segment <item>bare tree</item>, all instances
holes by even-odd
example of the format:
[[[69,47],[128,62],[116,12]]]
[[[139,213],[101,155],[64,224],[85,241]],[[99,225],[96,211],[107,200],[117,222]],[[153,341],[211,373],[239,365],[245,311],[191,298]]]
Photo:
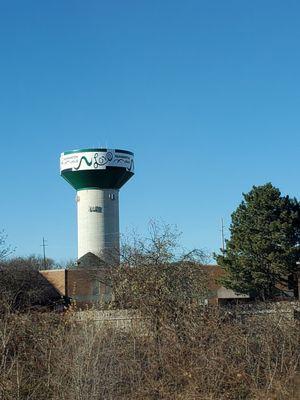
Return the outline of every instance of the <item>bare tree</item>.
[[[201,249],[194,249],[187,251],[181,246],[180,239],[182,234],[175,225],[168,224],[162,221],[154,220],[150,220],[146,236],[142,236],[135,231],[131,232],[122,238],[120,257],[121,261],[121,264],[133,267],[152,266],[156,265],[169,264],[184,261],[189,261],[201,264],[206,263],[210,257]]]
[[[53,259],[49,258],[44,259],[43,257],[37,256],[33,254],[26,257],[15,257],[4,260],[3,260],[1,264],[9,268],[10,267],[25,269],[37,270],[52,269],[58,268],[58,267]]]
[[[11,246],[6,243],[7,236],[4,231],[3,229],[1,232],[0,230],[0,261],[3,260],[13,253],[14,250],[13,250]]]
[[[199,312],[202,308],[208,295],[208,277],[203,266],[206,254],[200,250],[193,250],[189,252],[183,252],[179,242],[180,234],[175,227],[154,221],[150,221],[149,230],[147,237],[133,236],[131,241],[127,242],[123,249],[122,257],[123,261],[119,268],[111,269],[114,298],[114,306],[118,308],[132,308],[139,311],[143,317],[150,323],[152,333],[156,341],[158,350],[166,326],[172,326],[177,336],[184,340],[185,334],[185,321],[188,315]],[[161,374],[161,369],[158,365],[157,380]]]

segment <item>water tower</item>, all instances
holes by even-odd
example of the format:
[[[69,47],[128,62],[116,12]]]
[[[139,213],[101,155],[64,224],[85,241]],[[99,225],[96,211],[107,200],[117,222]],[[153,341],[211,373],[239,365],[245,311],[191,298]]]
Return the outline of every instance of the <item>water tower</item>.
[[[62,153],[60,159],[60,171],[61,175],[77,192],[76,200],[77,204],[78,236],[78,258],[90,252],[110,263],[119,254],[119,189],[134,175],[134,156],[132,152],[124,150],[114,149],[92,148],[88,149],[81,149]]]

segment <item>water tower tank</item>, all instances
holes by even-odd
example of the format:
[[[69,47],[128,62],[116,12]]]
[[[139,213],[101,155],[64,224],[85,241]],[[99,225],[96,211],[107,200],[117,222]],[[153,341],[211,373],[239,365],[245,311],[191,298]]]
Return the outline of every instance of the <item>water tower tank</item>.
[[[108,263],[115,262],[119,256],[119,189],[134,175],[134,156],[132,152],[126,150],[97,148],[91,148],[63,152],[60,158],[60,167],[61,175],[77,192],[76,198],[77,206],[78,236],[78,258],[90,252],[98,256]]]

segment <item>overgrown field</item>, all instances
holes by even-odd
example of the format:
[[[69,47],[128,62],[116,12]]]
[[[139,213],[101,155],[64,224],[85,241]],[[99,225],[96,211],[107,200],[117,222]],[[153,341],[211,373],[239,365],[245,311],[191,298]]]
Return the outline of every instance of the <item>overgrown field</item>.
[[[252,317],[243,320],[217,308],[193,309],[173,320],[158,318],[150,321],[146,329],[133,325],[125,331],[115,328],[112,324],[99,326],[92,321],[77,323],[68,314],[40,313],[5,313],[0,318],[0,398],[7,400],[29,399],[34,400],[71,400],[168,399],[176,400],[201,399],[205,400],[280,399],[298,399],[295,387],[296,371],[299,367],[300,347],[300,328],[291,320],[281,321],[269,316]]]

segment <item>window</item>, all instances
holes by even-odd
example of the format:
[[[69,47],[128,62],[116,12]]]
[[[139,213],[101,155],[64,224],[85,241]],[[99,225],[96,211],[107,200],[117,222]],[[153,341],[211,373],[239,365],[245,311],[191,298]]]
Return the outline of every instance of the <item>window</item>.
[[[99,286],[100,286],[99,282],[95,281],[97,282],[93,282],[92,287],[92,295],[99,295],[100,291],[99,288],[100,290]]]

